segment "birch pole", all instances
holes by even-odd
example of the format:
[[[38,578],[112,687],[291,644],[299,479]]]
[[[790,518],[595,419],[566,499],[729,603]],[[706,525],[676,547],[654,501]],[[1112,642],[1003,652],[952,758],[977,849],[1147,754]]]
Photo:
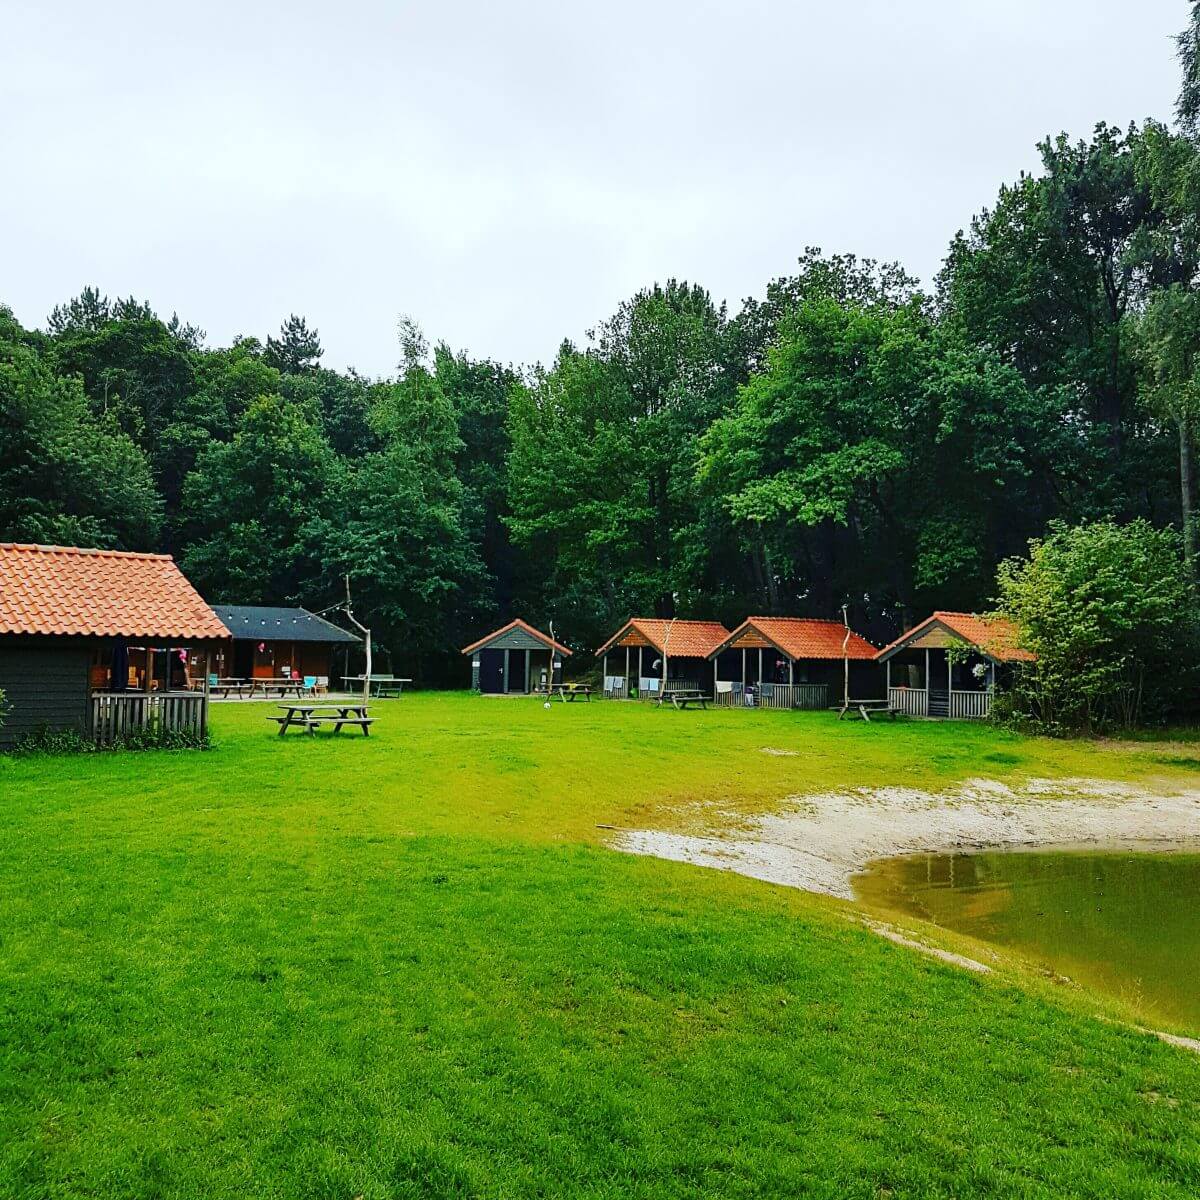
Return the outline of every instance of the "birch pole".
[[[372,642],[370,629],[360,623],[355,617],[352,610],[350,586],[350,577],[348,573],[345,577],[346,597],[345,611],[348,619],[364,636],[365,644],[365,669],[363,683],[363,705],[369,704],[370,697],[369,692],[372,670]]]
[[[844,689],[844,708],[849,709],[849,659],[848,650],[851,632],[848,622],[847,606],[843,604],[842,609],[845,634],[843,641]]]

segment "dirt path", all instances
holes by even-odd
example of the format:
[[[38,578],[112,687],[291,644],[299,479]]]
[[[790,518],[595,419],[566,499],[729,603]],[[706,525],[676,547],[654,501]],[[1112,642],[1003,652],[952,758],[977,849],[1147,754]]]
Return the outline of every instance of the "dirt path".
[[[754,878],[852,899],[851,878],[871,860],[900,854],[989,847],[1032,847],[1055,844],[1109,844],[1133,841],[1180,842],[1200,838],[1200,789],[1150,791],[1145,787],[1089,779],[1031,780],[1014,786],[976,778],[939,793],[903,788],[862,789],[790,798],[780,811],[747,820],[730,816],[728,832],[700,837],[658,830],[618,830],[611,844],[619,850],[737,872]]]

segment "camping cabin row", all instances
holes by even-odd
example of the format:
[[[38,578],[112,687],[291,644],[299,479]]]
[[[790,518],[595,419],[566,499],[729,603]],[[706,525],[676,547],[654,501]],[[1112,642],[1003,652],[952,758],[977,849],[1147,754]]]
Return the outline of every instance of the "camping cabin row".
[[[844,699],[886,701],[896,710],[914,716],[981,718],[989,716],[993,694],[1016,665],[1033,657],[1016,645],[1015,630],[1005,621],[940,610],[881,650],[839,621],[804,618],[752,616],[731,632],[718,622],[634,617],[627,622],[598,650],[605,698],[653,700],[674,689],[701,689],[712,694],[716,705],[819,710],[840,705]],[[472,657],[472,688],[491,694],[545,690],[547,676],[561,682],[561,657],[571,652],[522,620],[512,622],[463,650]]]

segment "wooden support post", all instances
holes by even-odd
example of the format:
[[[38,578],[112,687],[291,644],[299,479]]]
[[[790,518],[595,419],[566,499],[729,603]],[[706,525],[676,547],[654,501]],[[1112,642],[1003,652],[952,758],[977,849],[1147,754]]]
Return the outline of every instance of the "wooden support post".
[[[714,702],[716,702],[718,675],[718,669],[719,655],[713,659]]]
[[[789,686],[794,686],[794,659],[789,657],[788,664],[788,680]]]
[[[507,647],[504,651],[503,668],[502,693],[507,694],[509,690],[510,658],[510,651]]]
[[[532,660],[532,651],[526,649],[525,654],[525,673],[524,690],[527,695],[530,691],[530,684]],[[553,670],[553,650],[550,651],[551,665],[551,673]],[[548,679],[548,695],[549,693],[549,684],[553,681]]]
[[[746,673],[747,661],[746,648],[743,645],[741,656],[742,660],[741,673],[741,682],[744,690],[747,683]]]
[[[607,654],[604,654],[602,661],[602,668],[601,695],[603,696],[607,687],[608,678],[607,663]]]
[[[930,715],[929,709],[930,691],[930,651],[927,647],[925,650],[925,695],[926,699],[925,712],[926,717]]]
[[[630,673],[630,648],[627,644],[626,648],[625,665],[625,695],[628,696],[631,690],[629,681]]]
[[[886,690],[889,700],[890,698],[891,684],[891,659],[889,658],[886,663]]]
[[[758,678],[757,682],[760,689],[763,683],[763,666],[764,662],[763,651],[763,647],[758,647]]]

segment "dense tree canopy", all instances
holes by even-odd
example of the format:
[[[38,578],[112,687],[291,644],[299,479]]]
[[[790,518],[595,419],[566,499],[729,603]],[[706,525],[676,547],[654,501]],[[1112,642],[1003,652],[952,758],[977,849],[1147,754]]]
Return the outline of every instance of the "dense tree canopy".
[[[1057,522],[1146,522],[1144,530],[1181,529],[1195,569],[1193,441],[1200,412],[1200,157],[1197,153],[1196,23],[1181,38],[1180,133],[1159,124],[1097,127],[1089,139],[1046,138],[1039,172],[1010,183],[953,238],[932,295],[900,266],[805,248],[796,265],[731,314],[700,285],[673,280],[643,288],[547,365],[521,370],[426,341],[412,320],[400,321],[400,361],[394,377],[374,380],[321,365],[326,351],[303,315],[290,314],[278,332],[212,348],[201,330],[133,298],[112,300],[90,287],[49,314],[44,331],[25,329],[0,308],[0,537],[173,551],[211,601],[335,604],[350,584],[387,662],[455,679],[456,649],[487,624],[516,615],[548,621],[578,646],[593,646],[632,612],[738,620],[752,610],[832,616],[848,604],[859,626],[881,637],[934,606],[985,609],[994,600],[996,568]]]

